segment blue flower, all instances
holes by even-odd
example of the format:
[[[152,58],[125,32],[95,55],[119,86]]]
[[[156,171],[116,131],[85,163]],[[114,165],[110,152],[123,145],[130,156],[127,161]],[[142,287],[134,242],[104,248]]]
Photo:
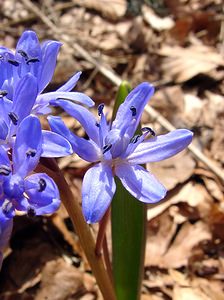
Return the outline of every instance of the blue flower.
[[[50,40],[40,44],[37,36],[35,32],[28,30],[23,33],[17,44],[15,54],[10,50],[4,47],[0,47],[0,97],[14,102],[17,97],[18,85],[21,87],[25,80],[27,86],[30,86],[27,93],[31,93],[33,85],[35,88],[32,94],[30,101],[27,100],[28,96],[19,101],[19,105],[23,107],[24,110],[27,105],[26,112],[30,111],[34,114],[45,114],[51,112],[49,107],[50,101],[60,98],[74,101],[89,106],[93,106],[94,102],[85,94],[71,91],[75,86],[81,74],[81,72],[76,73],[70,80],[54,92],[42,93],[45,88],[49,83],[52,78],[55,69],[57,56],[61,45],[59,42]]]
[[[171,157],[186,148],[191,141],[193,135],[191,131],[184,129],[179,129],[164,135],[156,136],[153,130],[149,128],[142,128],[142,135],[134,135],[139,124],[141,116],[145,106],[152,95],[154,91],[153,86],[147,83],[142,83],[131,92],[120,106],[117,112],[115,120],[110,124],[107,123],[103,110],[103,105],[98,106],[98,113],[100,117],[99,123],[94,117],[86,108],[61,100],[57,100],[52,103],[61,106],[65,111],[77,119],[83,126],[89,138],[88,140],[77,136],[70,132],[59,117],[47,117],[52,130],[66,137],[71,143],[74,151],[82,158],[87,161],[97,163],[87,171],[83,179],[82,194],[82,205],[85,218],[88,223],[98,222],[103,216],[110,204],[116,189],[114,175],[119,177],[124,187],[135,197],[140,201],[147,203],[156,203],[165,197],[166,193],[165,187],[149,172],[144,169],[140,164],[159,161]]]
[[[11,163],[8,155],[4,148],[0,145],[0,205],[1,209],[0,214],[1,219],[5,219],[5,220],[13,218],[16,210],[24,212],[31,216],[53,213],[60,206],[60,200],[58,188],[52,179],[46,173],[40,173],[30,174],[34,170],[38,163],[43,150],[44,138],[41,129],[41,124],[37,117],[33,116],[28,116],[19,125],[14,145],[12,149],[12,163]]]

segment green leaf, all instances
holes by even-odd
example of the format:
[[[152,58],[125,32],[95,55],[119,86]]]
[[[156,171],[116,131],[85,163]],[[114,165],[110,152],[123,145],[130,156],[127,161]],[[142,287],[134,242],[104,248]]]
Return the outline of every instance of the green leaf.
[[[112,220],[112,249],[113,253],[112,258],[112,263],[115,289],[118,300],[135,300],[140,299],[141,284],[144,270],[144,260],[146,233],[146,205],[136,199],[126,191],[118,178],[116,178],[117,189],[112,202],[112,212],[111,216]],[[115,105],[115,111],[117,111],[119,105],[123,102],[130,90],[130,86],[126,81],[120,85],[117,99]]]

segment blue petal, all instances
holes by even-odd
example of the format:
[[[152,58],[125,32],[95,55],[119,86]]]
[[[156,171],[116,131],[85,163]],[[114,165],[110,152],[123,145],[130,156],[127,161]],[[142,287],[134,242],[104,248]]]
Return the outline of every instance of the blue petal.
[[[63,136],[67,139],[68,139],[72,146],[74,152],[80,156],[83,159],[90,162],[95,162],[99,160],[101,152],[100,149],[93,141],[84,139],[77,136],[71,133],[69,129],[65,126],[64,122],[62,121],[60,117],[57,117],[49,116],[48,119],[52,131],[53,131]]]
[[[4,165],[8,167],[10,167],[10,161],[6,150],[1,146],[0,147],[0,165]]]
[[[41,54],[41,50],[37,35],[34,31],[32,31],[28,30],[23,33],[18,42],[16,48],[16,54],[15,58],[21,62],[19,69],[20,77],[22,77],[29,72],[36,76],[38,75],[38,70],[41,64],[41,58],[42,60]],[[39,60],[34,63],[27,64],[25,60],[19,52],[21,50],[25,52],[28,56],[29,60],[31,58],[36,58]]]
[[[40,156],[42,151],[42,137],[41,126],[40,122],[38,118],[34,116],[29,116],[23,120],[18,128],[15,144],[13,150],[13,172],[18,174],[23,177],[24,177],[31,171],[35,168],[39,161]],[[29,155],[32,150],[34,155]]]
[[[13,101],[12,111],[17,115],[19,119],[18,124],[27,116],[29,115],[36,100],[37,92],[38,94],[37,84],[37,80],[32,74],[28,73],[19,81],[16,87],[15,91],[15,95]]]
[[[78,72],[72,76],[65,84],[58,89],[57,88],[57,92],[70,92],[76,85],[82,73],[83,72]]]
[[[133,153],[128,156],[128,161],[133,164],[143,164],[147,162],[155,162],[163,160],[173,156],[183,150],[191,143],[193,135],[191,131],[184,129],[177,129],[167,134],[158,136],[145,141],[139,144]]]
[[[134,134],[136,130],[140,120],[143,111],[145,106],[154,92],[154,88],[151,84],[147,83],[141,83],[141,84],[136,87],[136,88],[132,90],[125,100],[124,103],[120,105],[115,119],[112,124],[112,129],[118,129],[124,132],[126,132],[129,127],[128,134],[131,138]]]
[[[0,47],[0,54],[2,58],[1,60],[0,58],[0,70],[1,68],[0,77],[0,86],[2,89],[3,84],[6,80],[9,81],[12,79],[13,75],[13,65],[12,65],[8,63],[7,58],[14,59],[14,55],[13,54],[8,48],[4,47]]]
[[[39,88],[39,92],[41,92],[48,84],[51,80],[56,66],[56,62],[58,53],[61,46],[61,43],[54,41],[49,40],[42,44],[41,51],[42,49],[42,63],[41,68],[39,68],[38,78],[39,80],[38,84]]]
[[[166,190],[164,186],[151,174],[142,167],[137,165],[132,166],[126,163],[127,164],[120,164],[115,167],[115,173],[120,179],[123,185],[127,190],[130,193],[141,202],[150,203],[155,203],[159,201],[164,198],[166,194]]]
[[[116,187],[111,168],[107,165],[99,163],[88,170],[85,175],[83,180],[82,191],[82,203],[83,211],[85,218],[88,223],[94,223],[100,221],[103,216],[110,205],[111,201],[116,189]]]
[[[81,106],[65,100],[57,100],[52,103],[54,105],[60,106],[62,108],[69,114],[79,121],[83,127],[90,139],[92,139],[95,143],[99,144],[99,133],[98,128],[96,125],[96,120],[93,114],[84,107]]]
[[[54,212],[59,208],[60,204],[60,199],[59,192],[57,186],[53,180],[53,179],[48,176],[47,174],[41,173],[37,173],[26,178],[25,183],[26,188],[26,193],[29,199],[25,201],[25,199],[22,204],[21,202],[21,208],[23,204],[23,210],[28,210],[31,206],[35,211],[36,215],[49,214]],[[46,186],[44,190],[40,191],[40,187],[39,184],[40,180],[44,180]]]
[[[4,120],[2,119],[0,119],[0,140],[5,140],[8,134],[8,127]]]
[[[54,91],[56,92],[52,92],[44,93],[38,96],[38,102],[45,103],[49,103],[53,105],[56,105],[56,101],[54,100],[60,99],[64,99],[77,102],[78,103],[83,104],[89,107],[92,107],[94,104],[93,100],[88,96],[83,93],[75,92],[70,92]]]
[[[69,155],[73,153],[71,145],[67,139],[56,133],[49,131],[47,131],[43,130],[42,133],[43,138],[42,147],[42,151],[43,149],[41,156],[44,157],[61,157]]]

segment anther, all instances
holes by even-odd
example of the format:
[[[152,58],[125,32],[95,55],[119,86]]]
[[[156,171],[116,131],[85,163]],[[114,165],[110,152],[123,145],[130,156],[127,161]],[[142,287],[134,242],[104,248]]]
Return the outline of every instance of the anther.
[[[33,63],[41,61],[37,58],[30,58],[26,61],[27,65],[29,65],[29,63]]]
[[[144,133],[145,132],[151,133],[152,136],[156,136],[155,131],[153,130],[149,127],[143,127],[142,129],[141,127],[141,131]]]
[[[100,125],[97,121],[95,125],[96,125],[99,129]]]
[[[8,176],[11,172],[11,168],[9,166],[5,165],[0,165],[0,175],[3,175]]]
[[[11,64],[17,67],[19,66],[19,62],[15,60],[11,59],[6,60]]]
[[[22,50],[18,50],[18,52],[21,56],[25,58],[25,60],[29,60],[27,59],[29,58],[26,52]]]
[[[45,180],[42,178],[41,177],[39,181],[38,184],[39,182],[39,187],[38,191],[41,192],[45,190],[47,185]]]
[[[102,113],[104,108],[104,104],[100,104],[98,107],[98,114],[100,117]]]
[[[1,98],[7,95],[9,93],[5,90],[0,90],[0,98]]]
[[[14,125],[17,125],[18,123],[19,118],[18,117],[16,114],[17,113],[12,112],[11,111],[8,115]]]
[[[103,149],[103,154],[104,154],[111,149],[112,145],[113,144],[108,144],[104,146]]]
[[[137,144],[138,139],[139,141],[140,135],[137,135],[135,136],[131,139],[131,143],[135,144],[136,142]]]
[[[133,118],[135,115],[136,117],[137,112],[135,107],[133,106],[131,106],[130,109],[132,113]]]
[[[30,217],[35,217],[36,216],[36,212],[34,208],[32,207],[28,207],[27,210],[27,216]]]
[[[26,152],[27,157],[31,157],[29,156],[34,157],[36,154],[36,150],[34,149],[30,149],[26,151]]]
[[[10,203],[12,202],[6,199],[2,205],[2,211],[7,217],[8,215],[12,209],[13,207],[12,203]]]

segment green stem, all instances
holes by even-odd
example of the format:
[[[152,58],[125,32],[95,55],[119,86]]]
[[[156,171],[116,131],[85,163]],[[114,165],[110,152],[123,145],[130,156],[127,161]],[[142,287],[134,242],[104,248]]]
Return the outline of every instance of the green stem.
[[[142,278],[143,278],[144,266],[144,259],[146,239],[146,205],[142,203],[129,194],[118,179],[116,177],[116,185],[117,187],[115,195],[112,202],[112,212],[111,216],[112,232],[112,262],[114,282],[117,298],[119,300],[136,300],[140,299]],[[114,119],[119,106],[124,100],[130,91],[130,86],[127,82],[123,82],[120,87],[118,93],[113,114]]]

